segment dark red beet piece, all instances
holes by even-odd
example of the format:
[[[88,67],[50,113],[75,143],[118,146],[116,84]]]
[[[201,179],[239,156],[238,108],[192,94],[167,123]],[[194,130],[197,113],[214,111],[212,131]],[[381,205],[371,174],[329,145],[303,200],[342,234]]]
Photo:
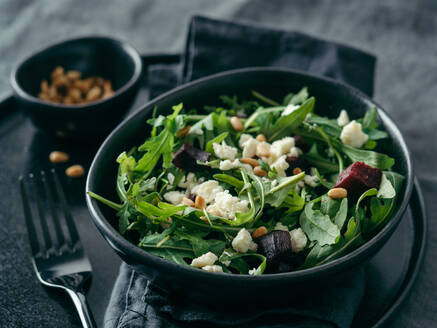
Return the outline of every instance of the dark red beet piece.
[[[306,143],[302,137],[303,136],[297,135],[294,136],[295,146],[301,149],[302,151],[307,152],[309,150],[310,146],[308,143]]]
[[[172,161],[175,166],[183,170],[190,172],[200,171],[205,169],[205,167],[197,164],[197,160],[202,162],[206,162],[210,159],[211,154],[196,148],[188,144],[183,144],[176,153]]]
[[[286,231],[275,230],[261,237],[257,240],[258,246],[258,253],[259,253],[265,256],[269,265],[275,265],[288,256],[292,255],[292,248],[290,234]]]
[[[340,187],[346,189],[348,193],[348,197],[357,198],[364,192],[369,189],[374,188],[379,188],[381,181],[382,175],[382,171],[378,168],[373,168],[369,166],[363,162],[354,162],[339,175],[337,179],[335,187]]]

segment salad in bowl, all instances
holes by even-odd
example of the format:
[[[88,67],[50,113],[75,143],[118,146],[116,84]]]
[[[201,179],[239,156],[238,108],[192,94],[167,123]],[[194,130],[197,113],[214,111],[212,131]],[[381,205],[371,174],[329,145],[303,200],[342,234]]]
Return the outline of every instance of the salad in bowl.
[[[221,104],[197,109],[187,108],[181,103],[175,104],[168,116],[154,114],[148,121],[150,134],[143,143],[118,155],[118,175],[113,177],[119,200],[110,200],[89,190],[88,194],[116,211],[119,232],[139,247],[150,253],[175,263],[217,273],[260,275],[301,270],[330,262],[352,251],[370,240],[391,218],[403,187],[404,177],[392,170],[394,159],[387,154],[378,152],[379,144],[388,138],[388,134],[379,128],[376,108],[369,109],[363,117],[350,119],[347,108],[343,109],[338,117],[320,117],[315,109],[316,100],[306,87],[297,92],[286,94],[282,100],[271,99],[256,91],[246,99],[225,95],[220,97]]]

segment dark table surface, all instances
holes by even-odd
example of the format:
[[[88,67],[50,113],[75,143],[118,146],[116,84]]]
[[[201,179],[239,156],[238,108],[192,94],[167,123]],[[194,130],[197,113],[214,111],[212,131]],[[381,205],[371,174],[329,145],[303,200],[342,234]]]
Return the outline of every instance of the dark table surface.
[[[103,1],[99,2],[53,1],[0,0],[0,98],[9,92],[8,78],[12,65],[41,45],[68,37],[92,34],[108,34],[128,40],[142,53],[173,52],[181,51],[184,44],[188,20],[194,14],[256,23],[271,27],[301,31],[319,37],[348,44],[374,53],[378,58],[374,99],[389,112],[404,134],[413,156],[416,174],[420,178],[425,194],[429,215],[428,252],[420,275],[411,295],[393,322],[392,327],[431,327],[437,325],[437,263],[433,260],[437,254],[437,229],[433,224],[436,218],[437,176],[435,163],[437,159],[436,135],[437,115],[437,2],[430,0],[395,1],[307,0],[292,1],[286,0],[265,1],[261,0],[193,0]],[[71,306],[64,298],[41,287],[35,278],[29,256],[29,250],[18,190],[7,190],[3,186],[13,184],[21,173],[47,164],[47,152],[53,145],[41,135],[19,114],[0,121],[0,242],[0,327],[72,327],[78,324]],[[84,240],[95,239],[99,247],[88,248],[88,252],[95,271],[94,279],[89,298],[96,316],[101,319],[110,290],[101,287],[115,280],[119,260],[105,244],[91,222],[87,210],[83,205],[83,181],[65,181],[69,191],[68,197],[75,208],[75,217]],[[73,159],[86,166],[95,147],[90,146],[85,150],[79,148],[71,150]],[[23,165],[8,165],[9,161]],[[138,98],[137,104],[145,101]]]

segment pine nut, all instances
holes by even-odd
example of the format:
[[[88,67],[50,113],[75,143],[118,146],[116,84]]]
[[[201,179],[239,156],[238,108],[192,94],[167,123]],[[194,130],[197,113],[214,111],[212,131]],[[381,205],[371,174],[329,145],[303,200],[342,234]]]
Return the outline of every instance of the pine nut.
[[[266,137],[262,134],[260,134],[256,136],[256,140],[260,142],[264,142],[266,141]]]
[[[74,165],[69,167],[68,167],[65,172],[66,172],[66,175],[71,178],[78,178],[83,176],[85,172],[84,168],[80,165]]]
[[[298,167],[294,168],[292,171],[293,175],[296,175],[302,172],[302,170]]]
[[[183,128],[177,131],[176,135],[178,138],[182,138],[186,136],[189,132],[190,130],[190,126],[188,125]]]
[[[100,98],[100,97],[102,93],[102,89],[100,87],[96,86],[93,86],[88,92],[86,96],[86,101],[94,101]]]
[[[199,195],[197,195],[195,199],[195,207],[199,209],[202,209],[206,207],[206,203],[204,199],[204,198]]]
[[[243,125],[241,121],[237,116],[233,116],[230,120],[230,122],[233,128],[237,131],[243,131]]]
[[[253,170],[254,174],[260,177],[263,177],[267,175],[267,172],[263,170],[260,166],[256,166]]]
[[[254,238],[258,238],[266,234],[267,234],[267,228],[264,226],[260,226],[262,227],[258,227],[254,232],[253,230],[252,237]]]
[[[265,142],[261,142],[257,145],[256,154],[259,157],[269,157],[270,155],[270,149],[269,145]]]
[[[259,166],[259,164],[257,160],[252,158],[242,158],[239,160],[243,163],[251,165],[253,167]]]
[[[343,188],[333,188],[328,191],[328,196],[332,199],[339,199],[346,198],[347,196],[347,190]]]
[[[67,153],[59,151],[54,151],[50,153],[49,158],[52,163],[64,163],[68,161],[69,160],[69,156]]]
[[[182,201],[184,205],[186,205],[191,207],[195,207],[195,203],[190,199],[186,197],[183,197]]]

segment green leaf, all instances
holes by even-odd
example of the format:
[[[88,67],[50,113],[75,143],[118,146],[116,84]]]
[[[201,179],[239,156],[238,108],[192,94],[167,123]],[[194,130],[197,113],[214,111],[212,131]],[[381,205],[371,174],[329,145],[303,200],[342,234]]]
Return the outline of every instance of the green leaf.
[[[123,206],[123,205],[113,202],[93,192],[90,191],[86,193],[88,194],[88,195],[104,204],[113,209],[117,211],[119,211]]]
[[[340,235],[340,231],[338,227],[333,223],[331,221],[328,215],[323,214],[320,210],[313,210],[314,203],[310,202],[305,206],[304,210],[301,214],[300,219],[300,224],[303,230],[311,241],[317,241],[321,246],[334,244],[339,241]]]
[[[332,162],[325,156],[320,155],[317,148],[317,144],[315,143],[314,143],[308,152],[302,155],[309,163],[311,165],[315,167],[319,170],[325,172],[325,173],[338,172],[339,168],[337,164]]]
[[[289,136],[291,131],[297,128],[303,122],[306,117],[308,113],[312,112],[315,102],[314,96],[307,100],[298,108],[289,114],[285,116],[281,116],[274,124],[271,131],[265,131],[267,137],[269,141],[277,140],[285,136]]]
[[[233,249],[229,248],[224,250],[222,254],[219,258],[219,261],[224,264],[231,262],[229,266],[236,268],[240,273],[244,274],[248,274],[248,269],[247,262],[245,266],[241,264],[241,261],[236,261],[245,257],[256,257],[261,261],[260,265],[256,268],[255,275],[260,275],[264,272],[266,265],[266,259],[263,255],[250,251],[246,253],[236,253]]]
[[[382,175],[380,186],[377,195],[377,197],[381,198],[385,198],[390,199],[395,197],[396,193],[396,192],[393,186],[384,173]]]
[[[230,175],[226,174],[216,174],[212,176],[215,180],[226,183],[234,187],[238,190],[240,190],[243,188],[244,184],[244,182]]]
[[[383,170],[391,168],[394,164],[395,160],[387,155],[379,153],[373,151],[357,149],[343,144],[339,142],[335,142],[335,146],[345,153],[345,155],[349,157],[353,162],[359,161],[361,162],[365,162],[366,164],[375,168],[379,168]]]
[[[378,192],[376,188],[372,188],[364,192],[359,198],[356,204],[355,213],[357,219],[362,217],[359,214],[359,207],[362,201],[367,197],[369,197],[377,195]]]
[[[222,142],[222,141],[226,139],[229,134],[228,132],[224,132],[222,133],[213,139],[209,141],[208,142],[206,145],[206,151],[210,153],[213,153],[213,145],[214,143],[218,143],[218,144]]]
[[[305,173],[302,172],[298,174],[288,177],[280,177],[276,179],[278,183],[273,187],[270,181],[262,181],[265,187],[266,192],[265,193],[265,202],[271,206],[276,207],[280,207],[288,196],[290,192],[294,187],[296,183],[300,181],[305,177]],[[299,201],[301,200],[295,197],[295,200]]]
[[[317,115],[312,115],[307,121],[308,123],[313,124],[319,125],[324,127],[324,131],[329,135],[333,137],[339,138],[341,134],[342,128],[338,125],[337,121],[333,119],[329,119],[325,117],[315,116]]]
[[[335,223],[338,227],[341,230],[343,227],[347,217],[348,207],[348,202],[347,198],[345,198],[341,201],[339,209],[334,218],[334,221]]]
[[[307,87],[303,87],[297,94],[293,95],[289,101],[288,100],[288,104],[292,104],[295,105],[304,103],[308,98],[309,96],[308,89]]]
[[[348,207],[348,202],[347,198],[340,200],[336,199],[332,199],[326,195],[322,197],[320,211],[324,214],[328,215],[334,223],[338,226],[340,231],[343,227],[347,217]]]
[[[119,218],[119,230],[122,235],[125,234],[125,233],[127,229],[130,224],[130,219],[132,215],[132,210],[131,205],[127,202],[126,202],[117,213],[117,215]]]
[[[160,234],[152,234],[148,236],[143,237],[140,242],[138,246],[146,250],[150,253],[154,255],[158,256],[167,260],[178,264],[188,266],[184,259],[193,259],[195,256],[192,250],[192,246],[190,244],[187,240],[183,240],[172,238],[168,239],[165,243],[160,246],[156,246],[165,238],[169,235],[162,233]]]
[[[376,129],[378,126],[377,121],[376,123],[377,111],[376,107],[372,107],[371,109],[367,110],[363,119],[363,128],[366,129]]]

